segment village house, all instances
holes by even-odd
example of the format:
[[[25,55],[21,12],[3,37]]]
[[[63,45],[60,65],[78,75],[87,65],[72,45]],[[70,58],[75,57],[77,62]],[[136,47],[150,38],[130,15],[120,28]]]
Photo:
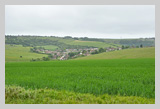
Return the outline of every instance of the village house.
[[[77,52],[78,53],[70,58],[75,58],[83,55],[84,56],[88,56],[95,52],[96,50],[99,51],[99,48],[86,48],[84,49],[71,49],[61,50],[51,51],[53,50],[38,49],[35,50],[36,52],[48,54],[52,54],[53,57],[51,58],[54,59],[66,60],[70,57],[69,56],[68,54],[72,52],[75,52],[73,53]],[[121,50],[123,48],[119,47],[116,48],[110,47],[106,48],[103,48],[107,51],[106,52],[117,50]]]
[[[122,48],[120,47],[118,47],[117,50],[122,50]]]
[[[64,54],[61,58],[60,56],[60,60],[64,60],[64,56],[65,58]]]
[[[46,54],[52,54],[54,52],[50,51],[45,51]]]
[[[53,58],[51,59],[57,59],[57,55],[53,55]]]

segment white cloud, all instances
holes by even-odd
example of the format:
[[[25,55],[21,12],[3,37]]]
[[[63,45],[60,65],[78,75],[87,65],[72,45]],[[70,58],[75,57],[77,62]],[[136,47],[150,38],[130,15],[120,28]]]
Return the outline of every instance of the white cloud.
[[[21,34],[26,35],[24,34],[37,35],[44,35],[65,36],[70,35],[74,37],[87,37],[110,38],[118,38],[122,37],[126,38],[149,37],[155,37],[155,5],[29,5],[31,6],[23,5],[7,5],[5,9],[6,9],[5,16],[5,26],[6,34]]]

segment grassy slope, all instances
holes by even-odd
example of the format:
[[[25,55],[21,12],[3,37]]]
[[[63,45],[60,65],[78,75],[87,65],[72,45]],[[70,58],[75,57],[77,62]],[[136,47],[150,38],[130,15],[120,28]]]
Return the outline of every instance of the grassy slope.
[[[117,95],[113,96],[105,94],[103,95],[97,96],[90,94],[84,94],[72,92],[64,91],[59,91],[51,89],[42,89],[30,90],[32,89],[25,90],[24,88],[15,86],[6,86],[5,89],[5,103],[8,104],[153,104],[155,103],[155,99],[149,99],[140,97],[132,96],[121,96]]]
[[[76,58],[75,60],[83,59],[81,60],[88,59],[124,59],[139,58],[155,58],[155,48],[153,47],[149,47],[147,48],[138,48],[128,49],[116,51],[108,52],[103,53],[89,56],[85,57]]]
[[[115,47],[113,45],[101,42],[95,41],[85,41],[76,40],[72,41],[66,44],[75,45],[89,46],[100,47],[104,48],[105,47],[111,47],[109,46],[113,47],[111,46]],[[118,46],[118,45],[117,44],[117,46]]]
[[[121,46],[122,45],[110,43],[106,43],[97,41],[86,41],[78,40],[70,39],[56,38],[51,39],[54,40],[59,40],[57,41],[61,42],[71,45],[76,45],[87,46],[100,47],[104,48],[105,47],[111,47],[109,46],[113,47],[117,46]]]
[[[54,45],[48,45],[44,46],[36,46],[39,47],[43,47],[48,50],[53,50],[53,51],[57,49],[58,47]]]
[[[6,62],[10,62],[15,61],[13,62],[22,61],[29,61],[33,58],[40,58],[48,56],[44,54],[31,53],[30,51],[30,47],[24,47],[20,45],[16,45],[12,46],[8,45],[5,45],[5,60]],[[22,58],[19,57],[22,56]]]

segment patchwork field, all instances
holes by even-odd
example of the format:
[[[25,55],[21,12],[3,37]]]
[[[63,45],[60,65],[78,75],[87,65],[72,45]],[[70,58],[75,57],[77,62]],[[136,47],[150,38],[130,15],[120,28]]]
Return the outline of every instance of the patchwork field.
[[[25,61],[29,61],[33,58],[38,58],[47,57],[47,55],[43,54],[39,54],[30,52],[30,48],[32,47],[24,47],[21,45],[11,45],[13,46],[9,45],[5,45],[5,62],[14,62]],[[19,57],[22,56],[22,58]]]
[[[5,76],[5,85],[12,85],[24,87],[26,90],[29,89],[35,90],[36,89],[46,89],[44,88],[54,89],[58,91],[64,91],[87,94],[92,94],[95,96],[100,96],[106,94],[110,95],[129,96],[141,97],[147,99],[153,103],[153,100],[155,96],[155,59],[123,59],[101,60],[70,60],[66,61],[34,62],[28,62],[10,63],[6,63]],[[127,104],[127,98],[126,101]]]

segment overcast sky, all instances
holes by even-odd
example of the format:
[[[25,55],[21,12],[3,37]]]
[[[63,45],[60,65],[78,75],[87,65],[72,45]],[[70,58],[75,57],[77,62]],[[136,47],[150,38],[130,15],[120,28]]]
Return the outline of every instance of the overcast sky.
[[[44,35],[61,36],[59,37],[66,36],[78,37],[107,38],[136,38],[155,37],[155,5],[27,5],[7,5],[5,8],[5,34],[8,35]]]

